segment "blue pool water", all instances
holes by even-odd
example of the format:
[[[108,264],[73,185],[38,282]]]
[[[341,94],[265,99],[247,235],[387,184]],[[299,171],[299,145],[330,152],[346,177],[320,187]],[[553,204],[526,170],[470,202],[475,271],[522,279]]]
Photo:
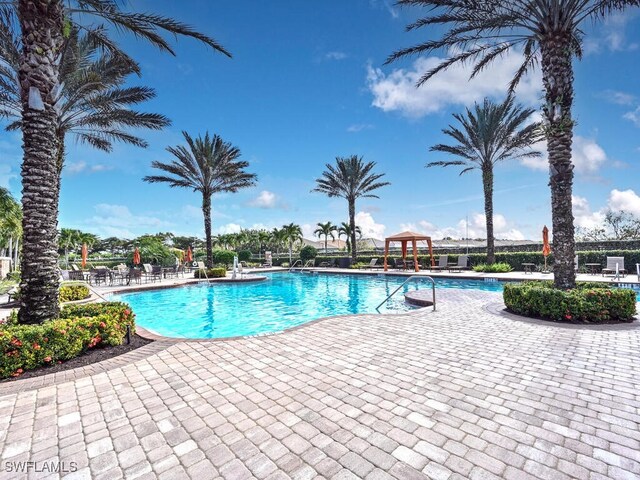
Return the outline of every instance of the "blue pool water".
[[[280,331],[320,318],[337,315],[363,313],[376,313],[376,307],[406,279],[401,277],[380,275],[351,275],[292,273],[267,274],[268,279],[264,282],[236,284],[199,284],[184,287],[113,295],[111,299],[129,303],[136,315],[136,321],[140,326],[164,336],[187,338],[219,338],[270,333]],[[457,288],[502,291],[502,283],[451,279],[437,279],[437,288]],[[381,309],[381,313],[404,311],[411,309],[404,301],[402,293],[419,288],[429,288],[429,281],[410,282]]]

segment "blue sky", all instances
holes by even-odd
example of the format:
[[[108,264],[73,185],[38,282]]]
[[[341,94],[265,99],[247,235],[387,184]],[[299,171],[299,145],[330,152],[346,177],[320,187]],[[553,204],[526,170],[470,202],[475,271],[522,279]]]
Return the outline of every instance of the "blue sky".
[[[119,37],[122,44],[142,65],[143,76],[130,82],[155,87],[158,96],[143,107],[169,116],[174,124],[162,132],[138,132],[151,143],[148,149],[119,146],[109,155],[70,141],[61,192],[60,226],[125,237],[161,231],[203,236],[199,193],[141,181],[149,173],[151,160],[171,160],[164,147],[182,143],[182,129],[193,135],[210,131],[239,147],[259,179],[257,188],[214,197],[214,233],[236,231],[242,228],[269,228],[291,222],[301,224],[308,237],[317,221],[347,221],[346,201],[309,193],[325,165],[337,157],[355,154],[376,162],[392,185],[380,190],[380,199],[363,199],[357,205],[357,221],[366,236],[382,237],[409,228],[438,236],[462,237],[467,215],[471,237],[484,237],[482,187],[478,171],[459,177],[457,169],[425,169],[426,162],[440,159],[427,151],[430,146],[446,140],[440,131],[451,122],[451,114],[486,97],[501,99],[520,55],[514,51],[470,84],[464,68],[451,70],[419,89],[414,88],[415,78],[447,52],[382,66],[389,53],[425,38],[426,33],[405,33],[404,28],[419,11],[397,8],[385,0],[364,0],[315,2],[238,0],[129,1],[134,9],[174,16],[217,38],[235,57],[231,60],[187,39],[178,40],[175,58],[127,37]],[[587,29],[584,60],[575,63],[575,114],[577,121],[574,155],[576,166],[574,210],[577,225],[588,227],[600,224],[607,209],[623,209],[640,215],[640,187],[637,183],[640,152],[640,30],[636,10]],[[545,161],[504,163],[495,171],[495,231],[498,238],[538,238],[543,225],[550,225],[548,177]],[[0,139],[0,183],[19,195],[20,135],[2,132]],[[520,102],[539,108],[541,93],[539,74],[525,80],[518,93]]]

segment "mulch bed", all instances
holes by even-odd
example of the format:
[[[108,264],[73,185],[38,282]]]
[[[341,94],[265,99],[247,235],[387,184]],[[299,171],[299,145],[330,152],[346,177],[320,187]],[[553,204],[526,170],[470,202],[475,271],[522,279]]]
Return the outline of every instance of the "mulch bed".
[[[9,382],[21,379],[35,377],[63,371],[96,363],[107,359],[112,358],[139,348],[152,342],[152,340],[145,339],[135,334],[131,338],[131,343],[118,346],[110,346],[94,348],[79,356],[62,363],[49,366],[40,367],[32,370],[28,370],[18,377],[10,377],[6,379],[0,380],[0,383]]]

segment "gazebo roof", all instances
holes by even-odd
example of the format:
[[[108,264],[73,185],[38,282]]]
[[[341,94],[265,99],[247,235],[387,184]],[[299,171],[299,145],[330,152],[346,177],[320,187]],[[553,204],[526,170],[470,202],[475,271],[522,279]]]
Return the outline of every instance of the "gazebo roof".
[[[425,235],[409,231],[403,231],[405,232],[398,233],[386,238],[385,241],[393,241],[414,240],[430,240],[430,237]]]

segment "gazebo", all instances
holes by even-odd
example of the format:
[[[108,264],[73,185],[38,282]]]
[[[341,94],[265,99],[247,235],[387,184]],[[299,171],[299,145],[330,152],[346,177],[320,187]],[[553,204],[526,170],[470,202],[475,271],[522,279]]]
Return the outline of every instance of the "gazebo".
[[[408,242],[412,242],[415,272],[419,272],[419,263],[417,258],[418,254],[417,245],[418,241],[427,241],[430,258],[431,266],[434,266],[434,262],[431,238],[427,236],[409,231],[405,231],[385,238],[384,270],[388,271],[388,261],[389,247],[391,242],[401,242],[402,248],[402,256],[405,261],[407,254],[407,246]]]

